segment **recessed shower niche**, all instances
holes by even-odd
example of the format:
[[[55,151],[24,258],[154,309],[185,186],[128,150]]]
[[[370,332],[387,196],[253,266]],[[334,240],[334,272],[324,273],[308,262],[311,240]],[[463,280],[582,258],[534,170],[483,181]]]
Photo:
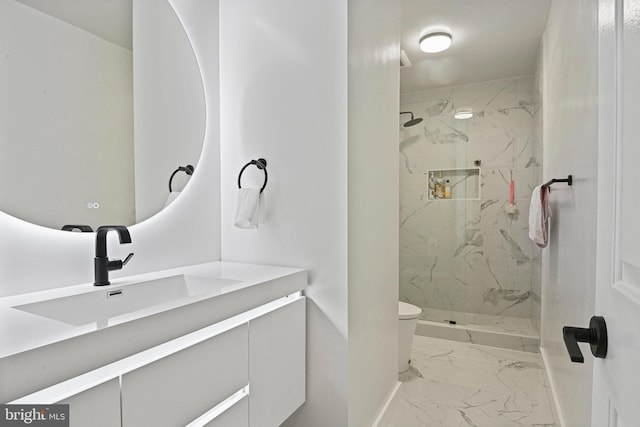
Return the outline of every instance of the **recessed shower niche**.
[[[480,200],[481,178],[480,168],[463,168],[459,169],[427,170],[428,182],[428,200]]]

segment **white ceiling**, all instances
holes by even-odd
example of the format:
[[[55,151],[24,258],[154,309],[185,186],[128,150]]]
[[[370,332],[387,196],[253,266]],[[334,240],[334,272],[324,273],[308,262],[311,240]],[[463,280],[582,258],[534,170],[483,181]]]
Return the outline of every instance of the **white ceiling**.
[[[96,1],[78,0],[15,0],[91,33],[101,38],[130,50],[132,50],[132,0],[100,0]]]
[[[413,66],[401,69],[401,92],[405,93],[438,87],[449,86],[533,74],[540,39],[544,30],[551,0],[402,0],[402,24],[401,45]],[[97,36],[131,50],[132,46],[132,0],[16,0],[22,3],[83,29]],[[449,31],[453,37],[453,45],[449,50],[435,54],[427,54],[419,51],[418,44],[421,35],[440,30]]]
[[[402,0],[402,24],[401,47],[406,53],[413,66],[401,69],[401,93],[519,76],[534,73],[538,48],[546,23],[551,0]],[[445,52],[430,54],[422,53],[418,47],[419,38],[427,33],[444,30],[452,33],[453,46]]]

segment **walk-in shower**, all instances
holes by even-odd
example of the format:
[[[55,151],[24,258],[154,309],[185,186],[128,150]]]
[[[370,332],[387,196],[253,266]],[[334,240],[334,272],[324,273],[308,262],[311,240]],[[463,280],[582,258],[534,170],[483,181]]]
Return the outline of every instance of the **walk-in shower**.
[[[540,251],[528,238],[528,213],[531,191],[540,179],[542,150],[538,131],[541,121],[535,76],[515,78],[402,94],[401,110],[416,113],[409,123],[424,119],[422,126],[400,127],[400,299],[421,307],[423,311],[417,333],[482,343],[481,335],[497,333],[508,335],[506,347],[533,351],[537,348],[536,327],[539,317]],[[453,116],[460,105],[473,109],[473,118],[458,120]]]

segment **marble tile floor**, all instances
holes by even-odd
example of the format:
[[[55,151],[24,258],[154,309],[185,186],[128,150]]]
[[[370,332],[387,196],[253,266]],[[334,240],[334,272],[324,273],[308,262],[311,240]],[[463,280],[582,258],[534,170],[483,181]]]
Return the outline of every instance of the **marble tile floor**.
[[[415,335],[411,356],[412,360],[409,370],[399,375],[401,385],[377,427],[508,427],[535,426],[558,427],[540,354],[504,349]]]

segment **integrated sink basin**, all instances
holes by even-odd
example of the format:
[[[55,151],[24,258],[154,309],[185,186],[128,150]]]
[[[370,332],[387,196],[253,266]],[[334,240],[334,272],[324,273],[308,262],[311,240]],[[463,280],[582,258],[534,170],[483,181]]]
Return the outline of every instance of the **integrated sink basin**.
[[[221,294],[231,290],[241,281],[181,274],[122,286],[114,285],[89,292],[16,306],[12,308],[74,325],[82,325],[96,322],[100,323],[112,318],[160,305],[168,305],[204,294]]]

